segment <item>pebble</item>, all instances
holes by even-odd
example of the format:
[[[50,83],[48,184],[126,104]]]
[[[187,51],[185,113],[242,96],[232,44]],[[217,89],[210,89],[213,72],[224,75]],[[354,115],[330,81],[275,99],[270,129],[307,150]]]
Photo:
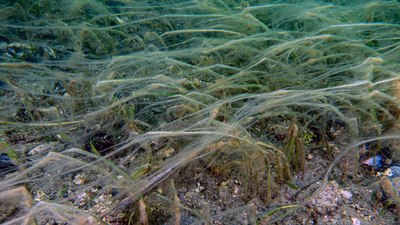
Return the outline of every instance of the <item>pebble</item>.
[[[342,190],[340,192],[342,196],[346,199],[348,199],[352,198],[353,195],[352,194],[350,191]]]
[[[30,151],[29,152],[28,154],[31,155],[41,154],[45,152],[51,148],[53,146],[50,144],[44,144],[40,145],[36,147]]]
[[[318,213],[324,214],[328,214],[335,211],[343,201],[343,191],[335,181],[330,181],[322,192],[311,201],[311,204],[315,206]]]
[[[352,217],[351,220],[352,220],[352,224],[355,225],[361,225],[361,221],[357,218],[356,217]]]
[[[73,182],[77,185],[81,185],[86,184],[89,180],[87,175],[83,174],[79,174],[74,178]]]

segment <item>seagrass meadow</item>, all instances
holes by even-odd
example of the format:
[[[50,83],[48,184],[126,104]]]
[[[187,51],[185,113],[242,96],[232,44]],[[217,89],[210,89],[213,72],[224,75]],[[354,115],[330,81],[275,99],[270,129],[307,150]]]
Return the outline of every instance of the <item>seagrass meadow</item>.
[[[1,0],[0,5],[0,224],[122,224],[355,224],[398,224],[400,213],[400,2],[396,1],[309,0],[305,1],[234,0]]]

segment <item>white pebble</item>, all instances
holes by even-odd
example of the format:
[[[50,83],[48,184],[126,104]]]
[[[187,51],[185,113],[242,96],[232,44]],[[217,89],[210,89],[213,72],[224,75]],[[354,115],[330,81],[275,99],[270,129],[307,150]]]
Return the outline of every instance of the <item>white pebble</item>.
[[[350,191],[342,190],[340,192],[342,196],[346,199],[348,199],[352,198],[352,193]]]

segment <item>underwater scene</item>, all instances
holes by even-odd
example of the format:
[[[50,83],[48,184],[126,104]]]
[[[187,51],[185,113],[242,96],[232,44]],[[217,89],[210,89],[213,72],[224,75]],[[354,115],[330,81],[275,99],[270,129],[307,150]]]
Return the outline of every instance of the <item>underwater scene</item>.
[[[166,224],[178,225],[203,224],[213,225],[265,224],[399,224],[400,214],[400,1],[336,0],[140,0],[0,0],[0,224],[48,225],[87,224],[131,225]]]

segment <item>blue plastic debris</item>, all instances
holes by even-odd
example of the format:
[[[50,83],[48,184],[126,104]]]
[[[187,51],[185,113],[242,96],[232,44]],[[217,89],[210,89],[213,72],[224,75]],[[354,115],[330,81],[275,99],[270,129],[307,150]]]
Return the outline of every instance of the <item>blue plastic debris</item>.
[[[382,174],[383,175],[387,176],[391,178],[398,177],[400,177],[400,166],[393,166],[385,170]]]
[[[0,91],[1,89],[4,90],[10,90],[11,89],[7,83],[3,81],[0,80]]]
[[[374,169],[378,170],[379,169],[383,167],[385,162],[385,158],[381,155],[378,155],[374,156],[362,162],[363,164],[374,167]]]
[[[13,172],[17,170],[17,166],[13,161],[6,153],[2,153],[1,155],[0,153],[0,176]]]

